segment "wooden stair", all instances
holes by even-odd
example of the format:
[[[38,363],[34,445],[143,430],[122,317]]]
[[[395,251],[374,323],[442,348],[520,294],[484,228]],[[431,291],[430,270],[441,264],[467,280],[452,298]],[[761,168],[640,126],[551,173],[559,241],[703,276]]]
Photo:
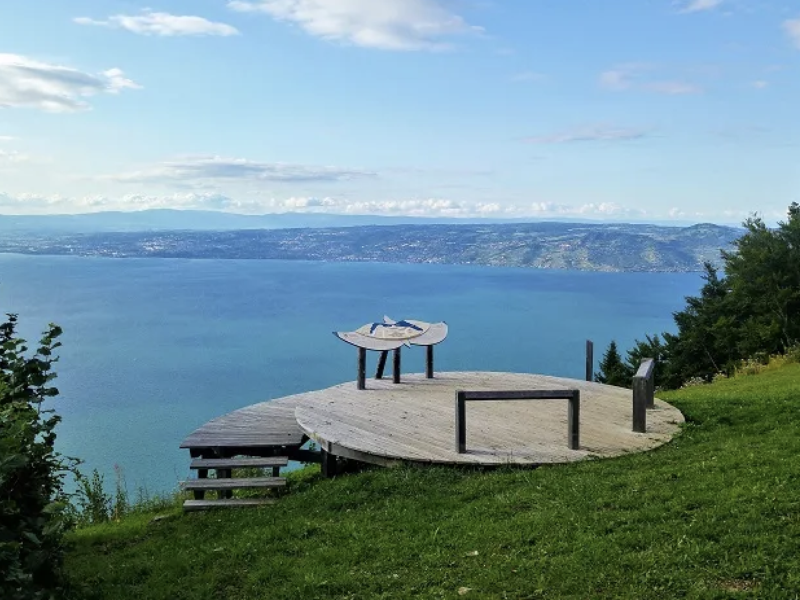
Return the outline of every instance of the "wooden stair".
[[[181,482],[182,489],[189,491],[199,490],[201,491],[218,490],[252,489],[285,487],[286,483],[286,479],[282,477],[262,477],[258,478],[222,478],[194,479]]]
[[[200,458],[192,460],[189,469],[198,471],[198,477],[181,482],[181,489],[194,492],[194,499],[185,501],[183,505],[184,511],[197,511],[215,508],[236,508],[260,506],[275,503],[275,498],[231,498],[232,491],[238,489],[274,489],[286,486],[286,479],[279,476],[280,468],[288,465],[288,457],[238,457],[236,458]],[[272,468],[272,477],[232,477],[233,469]],[[205,491],[216,491],[217,499],[205,499]],[[209,470],[215,471],[215,478],[208,478],[207,474]]]
[[[288,462],[288,457],[267,457],[263,458],[242,458],[220,459],[193,459],[190,465],[190,469],[196,470],[203,469],[211,469],[215,470],[219,469],[252,468],[268,468],[266,467],[278,468],[287,466]]]
[[[198,500],[186,500],[183,505],[184,512],[190,512],[221,508],[236,508],[255,507],[267,505],[276,503],[276,499],[237,499],[234,498],[230,499]]]

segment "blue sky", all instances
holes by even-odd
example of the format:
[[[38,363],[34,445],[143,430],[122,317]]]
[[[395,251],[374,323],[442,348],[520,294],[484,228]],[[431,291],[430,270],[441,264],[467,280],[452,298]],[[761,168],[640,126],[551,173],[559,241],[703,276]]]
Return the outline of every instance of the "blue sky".
[[[0,213],[58,213],[155,208],[197,208],[249,213],[297,211],[408,215],[738,221],[755,210],[771,220],[780,217],[800,193],[800,4],[767,0],[297,0],[24,1],[0,6]]]

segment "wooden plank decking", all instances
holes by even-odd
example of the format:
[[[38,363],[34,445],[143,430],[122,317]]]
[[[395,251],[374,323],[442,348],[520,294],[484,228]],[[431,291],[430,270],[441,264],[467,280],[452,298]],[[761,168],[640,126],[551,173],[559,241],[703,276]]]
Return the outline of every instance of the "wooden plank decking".
[[[300,447],[306,440],[306,436],[297,424],[294,413],[296,405],[291,396],[245,407],[214,419],[203,425],[187,437],[181,444],[180,448],[197,449],[207,448],[228,449],[261,449],[277,447]]]
[[[312,457],[299,446],[311,437],[328,454],[370,463],[387,465],[403,462],[454,464],[534,464],[569,462],[593,456],[608,457],[652,449],[670,440],[685,420],[679,410],[659,400],[647,412],[647,432],[632,432],[632,391],[579,380],[515,373],[462,372],[437,374],[433,380],[422,374],[409,375],[398,385],[389,380],[370,380],[366,390],[358,390],[355,381],[322,390],[300,394],[246,407],[210,421],[185,439],[181,447],[190,449],[194,456],[213,457],[275,455],[281,447],[296,461]],[[567,403],[561,400],[479,402],[467,403],[466,453],[455,451],[455,391],[567,390],[580,390],[580,448],[572,451],[567,444]]]
[[[368,390],[358,391],[354,382],[295,396],[297,422],[305,433],[331,454],[378,464],[389,464],[400,461],[453,464],[535,464],[569,462],[593,456],[607,457],[651,449],[670,440],[684,420],[679,410],[657,399],[654,408],[647,411],[647,433],[632,433],[632,396],[630,390],[589,382],[530,374],[470,372],[466,373],[441,373],[431,380],[421,375],[409,375],[400,386],[384,380],[370,381]],[[570,450],[567,443],[567,403],[563,401],[540,401],[471,403],[468,408],[466,453],[460,454],[455,451],[455,391],[539,390],[578,389],[580,393],[580,450]]]

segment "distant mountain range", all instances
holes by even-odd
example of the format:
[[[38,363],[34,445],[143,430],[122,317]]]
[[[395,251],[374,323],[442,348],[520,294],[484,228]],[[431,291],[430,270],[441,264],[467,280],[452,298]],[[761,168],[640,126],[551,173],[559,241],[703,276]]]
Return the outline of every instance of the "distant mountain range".
[[[543,222],[599,223],[588,219],[509,219],[414,217],[369,215],[348,215],[317,213],[281,213],[261,215],[246,215],[209,211],[162,209],[131,212],[104,212],[67,215],[0,215],[0,232],[12,231],[16,233],[68,232],[77,233],[193,230],[198,231],[220,231],[254,229],[311,228],[414,224],[485,224]],[[690,225],[693,223],[670,222],[671,226]]]
[[[21,228],[6,229],[0,237],[0,252],[37,254],[118,257],[256,259],[459,264],[608,271],[699,271],[706,260],[719,265],[721,249],[729,247],[743,232],[738,228],[708,224],[685,227],[671,227],[648,224],[611,224],[550,222],[528,223],[473,223],[417,224],[401,225],[352,225],[348,227],[215,230],[83,232],[49,230],[27,231]]]

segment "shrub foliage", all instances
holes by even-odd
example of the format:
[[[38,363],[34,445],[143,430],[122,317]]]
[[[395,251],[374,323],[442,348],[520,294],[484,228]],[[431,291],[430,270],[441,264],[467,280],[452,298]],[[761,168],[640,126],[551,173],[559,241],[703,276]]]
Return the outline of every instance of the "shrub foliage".
[[[25,341],[17,336],[17,315],[7,315],[7,320],[0,325],[0,597],[4,600],[40,600],[60,597],[64,592],[62,581],[63,534],[67,524],[65,509],[67,504],[62,482],[72,464],[55,452],[56,426],[61,419],[53,412],[43,406],[46,400],[57,395],[58,390],[50,385],[55,376],[50,368],[57,359],[52,352],[59,347],[60,328],[51,324],[43,335],[35,352],[31,355]]]

